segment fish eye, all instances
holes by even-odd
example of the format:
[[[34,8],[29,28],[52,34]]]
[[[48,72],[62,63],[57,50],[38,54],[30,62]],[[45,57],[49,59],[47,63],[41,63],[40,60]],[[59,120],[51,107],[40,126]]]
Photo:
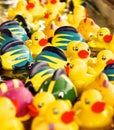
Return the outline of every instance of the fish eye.
[[[58,95],[58,96],[61,100],[64,96],[64,92],[60,92]]]

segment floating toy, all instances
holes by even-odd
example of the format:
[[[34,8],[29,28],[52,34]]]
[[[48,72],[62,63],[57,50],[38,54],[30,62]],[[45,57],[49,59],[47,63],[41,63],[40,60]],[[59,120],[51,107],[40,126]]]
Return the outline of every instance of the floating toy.
[[[111,64],[106,65],[105,69],[104,67],[103,74],[104,72],[107,76],[109,80],[113,85],[114,83],[114,63],[109,63]]]
[[[67,50],[66,51],[67,59],[68,57],[70,61],[77,59],[81,59],[85,61],[86,63],[90,58],[91,50],[89,48],[88,44],[85,42],[76,41],[72,41],[68,43],[70,44],[67,45]]]
[[[46,107],[52,102],[56,100],[53,94],[48,92],[40,92],[36,94],[33,99],[32,104],[37,108],[38,108],[39,115],[38,113],[39,118],[42,118],[39,116],[45,116],[46,111]]]
[[[90,83],[94,81],[95,77],[95,75],[91,74],[88,73],[88,68],[87,63],[83,60],[79,59],[75,59],[66,66],[65,67],[66,72],[68,76],[72,82],[75,86],[79,95],[81,94]]]
[[[31,40],[27,40],[25,44],[30,50],[32,54],[33,58],[35,58],[38,54],[39,56],[39,54],[42,50],[44,47],[49,45],[48,40],[46,36],[43,32],[34,32],[31,37]]]
[[[111,33],[109,29],[105,27],[103,27],[99,29],[96,35],[96,37],[93,36],[92,40],[89,42],[88,43],[89,46],[93,49],[97,51],[97,50],[104,49],[108,49],[109,44],[112,39]]]
[[[102,99],[102,97],[99,91],[98,91],[94,89],[92,89],[84,91],[80,99],[80,101],[76,102],[74,106],[75,114],[75,119],[77,123],[82,130],[90,130],[95,129],[100,130],[107,129],[111,129],[112,122],[113,116],[113,107],[112,107],[104,102]]]
[[[0,52],[1,54],[0,59],[1,57],[1,67],[5,70],[10,70],[21,69],[26,68],[28,64],[32,62],[32,57],[31,53],[28,48],[24,45],[23,46],[23,42],[18,40],[16,40],[12,41],[14,40],[10,41],[9,43],[4,43],[5,45],[1,48]],[[11,35],[10,37],[12,37]],[[6,40],[5,42],[7,42]]]
[[[93,74],[98,75],[103,71],[107,64],[113,63],[114,61],[114,55],[112,51],[108,50],[101,50],[97,55],[97,60],[94,62],[92,63],[94,64],[90,63],[92,64],[88,63],[88,73],[89,73]]]
[[[34,111],[32,108],[31,109],[33,97],[31,93],[27,88],[23,87],[19,87],[15,89],[10,89],[9,91],[5,92],[3,96],[7,97],[13,101],[17,109],[16,115],[21,121],[25,121],[31,118],[35,114],[36,117],[37,114],[37,110],[35,113]]]
[[[1,121],[0,129],[3,130],[1,129],[6,130],[12,130],[10,129],[15,130],[13,129],[18,130],[24,130],[24,126],[23,125],[16,116],[16,109],[14,105],[11,100],[5,97],[0,97],[0,123]]]
[[[100,74],[96,77],[96,79],[86,88],[90,89],[93,88],[98,90],[101,94],[103,99],[105,102],[113,107],[114,107],[114,103],[112,102],[114,98],[114,86],[110,81],[105,73],[104,72]]]
[[[51,42],[53,46],[57,47],[63,50],[64,51],[66,51],[67,47],[67,46],[69,42],[74,40],[84,42],[85,41],[82,36],[74,27],[70,26],[61,26],[63,27],[59,27],[55,32]]]
[[[78,95],[77,90],[73,83],[71,81],[66,75],[64,69],[59,68],[59,69],[56,70],[53,75],[45,80],[40,87],[40,91],[47,91],[51,93],[55,96],[56,99],[60,99],[69,100],[73,103],[77,100]]]
[[[60,68],[64,68],[64,67],[67,63],[67,61],[68,63],[67,58],[64,52],[58,48],[56,47],[50,46],[46,46],[48,47],[44,47],[41,53],[37,56],[36,55],[35,62],[35,63],[43,61],[43,62],[47,62],[51,68],[57,69]]]
[[[6,92],[12,90],[10,89],[15,89],[19,87],[24,87],[24,85],[22,81],[18,79],[12,79],[4,81],[0,84],[0,96],[1,96]]]
[[[20,15],[24,15],[22,14],[27,13],[28,14],[26,10],[27,2],[28,1],[19,0],[17,3],[15,8],[9,8],[8,11],[8,17],[9,19],[13,19],[15,16],[19,14]]]
[[[101,28],[94,22],[94,20],[90,18],[84,18],[86,19],[82,19],[80,22],[78,28],[77,26],[77,31],[78,29],[79,33],[81,33],[85,40],[87,42],[91,41],[92,38],[97,35],[97,31]]]
[[[45,80],[51,76],[52,76],[55,70],[49,67],[49,65],[45,62],[38,62],[36,63],[35,63],[29,71],[29,75],[26,80],[25,85],[32,93],[34,95],[39,91],[40,87]]]
[[[15,20],[9,20],[4,22],[0,25],[0,29],[8,29],[12,32],[13,36],[17,38],[17,39],[22,41],[25,42],[28,38],[27,34],[24,28],[20,25],[18,24],[20,23]]]
[[[46,25],[44,30],[43,31],[45,35],[46,35],[48,39],[53,37],[54,35],[55,30],[59,27],[55,24],[55,21],[52,21],[50,22]]]

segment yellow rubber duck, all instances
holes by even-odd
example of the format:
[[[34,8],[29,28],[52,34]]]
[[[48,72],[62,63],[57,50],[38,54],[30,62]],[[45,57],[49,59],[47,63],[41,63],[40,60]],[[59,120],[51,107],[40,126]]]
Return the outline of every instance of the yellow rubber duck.
[[[41,115],[45,114],[46,110],[46,108],[51,102],[55,101],[55,98],[52,93],[46,92],[40,92],[36,94],[33,99],[33,102],[31,103],[35,104],[33,105],[37,107],[39,112],[39,116],[43,116]]]
[[[33,58],[35,58],[42,50],[45,46],[49,45],[48,40],[45,34],[41,31],[37,32],[39,31],[37,31],[33,33],[31,37],[31,39],[27,40],[25,44],[30,50],[32,54]]]
[[[53,130],[79,130],[78,126],[75,125],[73,124],[73,125],[68,125],[68,124],[65,124],[61,122],[55,122],[55,123],[48,123],[44,121],[44,122],[41,122],[40,124],[37,124],[37,127],[32,127],[32,129],[31,130],[50,130],[50,129],[53,129]],[[74,125],[74,126],[73,126]]]
[[[47,0],[47,4],[45,5],[46,11],[44,16],[45,22],[46,20],[46,25],[53,20],[56,19],[57,15],[59,14],[63,14],[65,9],[66,3],[64,2],[60,2],[60,0]]]
[[[61,117],[62,119],[62,115],[65,113],[63,112],[70,111],[72,107],[72,106],[71,102],[69,100],[65,100],[59,99],[57,100],[56,100],[52,102],[49,103],[45,109],[45,111],[42,117],[42,118],[39,119],[39,117],[34,118],[33,122],[32,123],[31,129],[33,130],[37,130],[36,129],[34,129],[38,127],[39,129],[39,122],[41,126],[40,126],[41,128],[44,127],[47,129],[49,126],[47,125],[51,124],[55,125],[55,126],[52,127],[57,127],[56,126],[56,124],[61,124],[63,129],[63,126],[66,127],[65,125],[67,125],[63,123]],[[59,129],[59,125],[57,128],[54,129],[56,130],[56,129],[58,130]],[[43,123],[44,126],[43,127],[41,123]],[[69,128],[68,130],[70,130]],[[71,130],[73,130],[72,128]],[[77,128],[76,130],[78,130]],[[67,126],[68,128],[68,125]],[[77,127],[78,129],[78,126]]]
[[[80,5],[76,5],[75,4],[74,9],[72,14],[68,14],[68,20],[70,24],[76,28],[78,27],[81,20],[86,18],[87,12],[86,13],[86,8],[84,6]]]
[[[46,35],[48,39],[53,37],[54,35],[55,30],[59,27],[56,25],[54,20],[52,21],[50,21],[45,27],[43,31],[45,35]]]
[[[86,62],[80,59],[76,59],[72,61],[66,68],[66,72],[71,80],[75,86],[79,95],[85,90],[86,86],[87,86],[92,82],[94,81],[95,77],[95,75],[91,74],[88,73],[87,70],[88,72],[88,67]],[[67,68],[68,66],[69,68],[69,69]]]
[[[94,62],[92,64],[91,61],[88,61],[88,73],[98,75],[103,71],[107,64],[112,63],[114,59],[114,55],[112,51],[110,50],[101,50],[97,55],[96,59],[92,61]]]
[[[75,119],[77,123],[80,127],[81,130],[102,130],[107,129],[107,130],[111,129],[112,122],[113,118],[113,107],[107,104],[102,100],[102,96],[101,96],[100,92],[94,89],[92,89],[84,91],[82,95],[81,96],[80,101],[76,102],[74,106],[75,114]]]
[[[0,129],[3,130],[24,130],[24,127],[22,123],[20,122],[16,116],[16,108],[10,99],[5,97],[0,97],[0,123],[1,121]]]
[[[88,44],[86,42],[72,41],[68,43],[66,53],[68,59],[69,57],[69,61],[70,59],[71,61],[77,59],[81,59],[85,61],[86,63],[88,61],[90,57],[91,51],[89,48]]]
[[[95,49],[96,50],[103,49],[107,49],[109,45],[109,41],[110,42],[112,38],[111,33],[109,29],[105,27],[101,27],[98,31],[96,37],[92,37],[94,38],[89,42],[88,43],[88,44],[90,47]]]
[[[8,11],[8,17],[9,19],[13,19],[17,14],[19,14],[23,16],[24,13],[27,13],[28,14],[26,10],[27,2],[26,0],[19,0],[16,5],[17,6],[13,8],[9,8]]]
[[[114,102],[112,102],[114,99],[114,85],[111,83],[110,82],[106,74],[104,73],[100,73],[94,81],[87,87],[88,89],[92,88],[93,90],[93,88],[98,90],[101,94],[103,98],[103,99],[105,102],[113,107],[114,107]]]
[[[86,42],[88,42],[92,40],[92,37],[96,36],[99,29],[100,29],[99,25],[96,24],[93,19],[88,17],[89,18],[82,19],[80,22],[78,27],[77,28],[80,33],[81,33],[84,38]]]
[[[33,17],[33,22],[37,22],[38,20],[43,18],[44,16],[45,11],[46,13],[46,9],[42,6],[38,0],[28,0],[27,4],[26,9]],[[37,12],[39,13],[36,13]]]

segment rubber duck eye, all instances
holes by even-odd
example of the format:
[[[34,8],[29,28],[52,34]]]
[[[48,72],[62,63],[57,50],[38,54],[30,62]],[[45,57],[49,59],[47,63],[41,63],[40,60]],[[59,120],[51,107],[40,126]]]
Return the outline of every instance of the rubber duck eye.
[[[106,60],[106,57],[104,56],[102,56],[102,60]]]
[[[85,99],[85,104],[90,104],[90,101],[87,99]]]
[[[78,48],[76,47],[71,48],[74,50],[72,51],[78,51]]]
[[[99,36],[103,36],[103,32],[102,34],[100,31]]]
[[[74,66],[75,65],[70,65],[71,70]]]
[[[38,37],[35,37],[35,40],[38,40]]]
[[[62,99],[64,96],[64,92],[60,92],[58,95],[58,97]]]
[[[87,50],[88,51],[90,51],[89,47]]]
[[[39,103],[38,106],[40,108],[42,108],[43,104],[44,103]]]
[[[91,33],[90,32],[89,37],[92,37],[93,35],[93,33]]]
[[[58,110],[57,109],[53,109],[53,113],[56,114],[58,114]]]

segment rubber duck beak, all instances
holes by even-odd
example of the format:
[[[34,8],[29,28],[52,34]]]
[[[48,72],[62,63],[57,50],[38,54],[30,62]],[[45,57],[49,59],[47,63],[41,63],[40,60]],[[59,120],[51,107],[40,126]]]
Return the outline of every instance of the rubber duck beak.
[[[61,117],[61,120],[66,124],[70,123],[75,120],[74,119],[75,112],[73,111],[67,111],[69,112],[64,112]]]
[[[107,65],[114,63],[114,59],[111,59],[107,61],[106,64]]]
[[[67,76],[69,76],[70,64],[71,63],[66,63],[68,64],[64,66],[65,71]]]
[[[96,113],[101,113],[104,109],[106,104],[103,102],[96,102],[92,105],[91,110]]]
[[[112,35],[105,35],[103,38],[104,41],[108,43],[111,42],[112,38]]]
[[[31,9],[35,7],[34,3],[28,3],[26,7],[27,10]]]
[[[29,112],[28,112],[31,117],[34,117],[39,115],[39,112],[37,108],[32,104],[31,104],[27,106],[29,107],[28,108]]]
[[[78,56],[81,58],[87,58],[89,55],[88,51],[84,50],[80,50],[82,51],[79,51]]]

